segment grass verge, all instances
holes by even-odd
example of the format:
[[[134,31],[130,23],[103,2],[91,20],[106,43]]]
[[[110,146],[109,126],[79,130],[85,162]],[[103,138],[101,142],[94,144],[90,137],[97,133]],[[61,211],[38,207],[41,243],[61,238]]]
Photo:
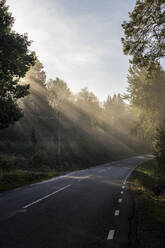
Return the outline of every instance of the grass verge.
[[[59,175],[59,173],[57,172],[51,172],[37,173],[27,172],[16,170],[7,172],[1,170],[0,173],[0,192],[8,191],[9,190],[29,184],[37,182],[44,180],[46,180]]]
[[[140,165],[133,173],[130,179],[130,187],[133,193],[135,201],[136,209],[137,233],[138,247],[143,248],[165,248],[165,183],[165,178],[161,178],[157,177],[157,162],[154,160],[148,161]]]

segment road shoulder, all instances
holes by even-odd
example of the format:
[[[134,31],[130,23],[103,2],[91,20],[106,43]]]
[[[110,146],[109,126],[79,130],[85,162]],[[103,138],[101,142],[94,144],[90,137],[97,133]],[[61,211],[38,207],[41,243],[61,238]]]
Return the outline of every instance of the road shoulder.
[[[137,167],[137,168],[132,174],[129,181],[130,185],[131,192],[133,195],[135,207],[134,212],[134,217],[132,221],[134,230],[134,242],[136,239],[138,247],[142,248],[146,248],[150,247],[155,248],[161,248],[165,247],[165,235],[164,237],[165,229],[165,189],[159,185],[159,181],[156,177],[155,171],[156,163],[153,159],[144,163]],[[132,247],[136,247],[132,241]]]

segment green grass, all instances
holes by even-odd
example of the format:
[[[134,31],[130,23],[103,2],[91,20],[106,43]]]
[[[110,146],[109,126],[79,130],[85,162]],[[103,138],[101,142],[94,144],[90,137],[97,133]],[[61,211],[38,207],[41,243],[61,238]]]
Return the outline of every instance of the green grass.
[[[157,176],[157,172],[158,166],[156,161],[152,160],[144,163],[137,168],[132,175],[131,180],[130,178],[131,190],[133,191],[136,205],[137,230],[137,238],[139,242],[139,247],[144,248],[164,248],[165,246],[165,187],[165,178],[161,177],[161,178]]]
[[[16,170],[12,171],[8,171],[8,172],[0,170],[0,192],[6,191],[29,184],[44,180],[54,177],[59,175],[59,173],[52,172],[42,173],[38,174],[25,172]]]

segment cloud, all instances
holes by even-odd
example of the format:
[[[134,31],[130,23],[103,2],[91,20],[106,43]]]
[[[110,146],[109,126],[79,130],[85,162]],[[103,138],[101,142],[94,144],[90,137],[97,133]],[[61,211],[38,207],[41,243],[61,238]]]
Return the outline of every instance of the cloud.
[[[126,87],[126,73],[128,66],[128,59],[124,57],[120,41],[121,31],[121,25],[122,19],[121,10],[116,8],[114,1],[104,0],[89,0],[91,1],[65,0],[56,1],[50,0],[16,0],[18,1],[8,0],[8,4],[10,5],[10,9],[16,19],[14,27],[18,32],[23,33],[28,32],[29,38],[34,41],[31,49],[36,51],[39,58],[44,65],[46,71],[49,78],[61,77],[66,81],[73,91],[78,91],[81,87],[87,86],[93,91],[102,99],[109,93],[119,92]],[[126,13],[128,12],[127,7],[122,4]],[[118,0],[121,4],[123,0]],[[127,1],[131,2],[132,0]]]

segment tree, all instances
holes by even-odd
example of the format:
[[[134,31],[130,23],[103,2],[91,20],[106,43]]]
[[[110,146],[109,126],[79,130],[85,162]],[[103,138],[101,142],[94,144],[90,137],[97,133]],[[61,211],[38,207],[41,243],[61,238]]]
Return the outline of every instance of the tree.
[[[136,129],[142,130],[143,135],[152,137],[156,128],[164,118],[164,91],[165,93],[164,78],[165,74],[160,65],[161,60],[165,55],[165,0],[137,0],[133,11],[129,15],[130,19],[122,24],[124,30],[125,38],[122,38],[123,50],[126,55],[130,55],[133,57],[130,61],[132,65],[129,71],[128,81],[129,85],[128,90],[128,98],[130,101],[132,107],[136,108],[138,115],[138,119]]]
[[[115,93],[113,97],[109,96],[107,98],[105,102],[104,103],[104,110],[106,114],[108,119],[110,119],[111,123],[112,124],[119,123],[122,118],[125,114],[126,109],[126,105],[123,100],[120,94],[116,95]]]
[[[62,104],[64,104],[64,102],[68,101],[68,100],[71,95],[71,93],[66,83],[67,82],[65,82],[57,77],[56,80],[50,79],[47,84],[48,98],[50,105],[57,110],[57,109],[61,108]]]
[[[148,71],[144,68],[140,68],[134,65],[129,69],[128,81],[129,87],[128,85],[128,90],[127,99],[129,99],[132,108],[136,109],[137,115],[136,129],[139,129],[140,133],[147,137],[147,136],[151,138],[154,134],[155,129],[165,117],[164,111],[165,99],[164,97],[165,93],[165,86],[164,82],[165,78],[165,71],[159,66],[154,70],[150,72],[152,77],[148,77]]]
[[[30,80],[32,83],[32,81],[39,84],[39,85],[43,87],[44,85],[45,87],[46,81],[46,73],[45,73],[43,64],[40,62],[38,58],[37,57],[34,65],[34,67],[33,65],[27,73],[26,76],[25,81],[28,80]]]
[[[158,175],[162,177],[162,179],[165,175],[165,121],[161,123],[157,129],[156,132],[153,143],[154,150],[154,154],[156,159],[157,160],[159,165],[158,168]]]
[[[97,97],[94,93],[89,91],[87,87],[83,88],[82,88],[80,92],[77,95],[76,100],[76,104],[79,109],[81,113],[81,122],[83,122],[85,128],[85,122],[87,126],[86,127],[88,130],[89,126],[90,126],[94,128],[98,125],[98,123],[102,121],[101,118],[101,111],[102,113],[101,105]]]
[[[126,55],[131,55],[132,57],[131,63],[135,64],[141,67],[146,67],[152,69],[152,65],[159,63],[160,58],[165,56],[165,0],[137,0],[134,10],[129,15],[130,19],[127,23],[125,20],[122,26],[124,30],[125,38],[126,39],[122,38],[123,50]]]
[[[49,103],[51,106],[56,112],[57,119],[58,125],[57,136],[58,134],[57,141],[57,149],[58,157],[60,160],[61,152],[61,124],[62,112],[64,111],[64,107],[65,105],[68,101],[71,96],[71,94],[70,90],[67,85],[64,81],[58,78],[55,79],[57,80],[50,79],[47,84],[48,99]]]
[[[19,84],[19,79],[25,76],[26,73],[29,69],[34,63],[35,59],[34,53],[29,51],[29,47],[31,43],[28,39],[27,34],[21,35],[12,30],[14,19],[7,9],[9,8],[6,4],[6,0],[0,0],[0,107],[1,105],[0,112],[0,129],[5,128],[12,124],[21,118],[23,114],[21,109],[18,104],[18,99],[22,98],[28,94],[29,85],[23,85]]]
[[[23,105],[23,109],[26,116],[27,112],[28,112],[29,117],[31,115],[39,116],[40,115],[44,116],[45,114],[47,115],[50,109],[50,107],[47,101],[46,94],[47,94],[46,89],[46,74],[44,70],[44,68],[41,62],[37,58],[34,65],[30,69],[26,74],[26,77],[20,80],[20,83],[24,85],[28,82],[30,86],[29,95],[22,100]]]

